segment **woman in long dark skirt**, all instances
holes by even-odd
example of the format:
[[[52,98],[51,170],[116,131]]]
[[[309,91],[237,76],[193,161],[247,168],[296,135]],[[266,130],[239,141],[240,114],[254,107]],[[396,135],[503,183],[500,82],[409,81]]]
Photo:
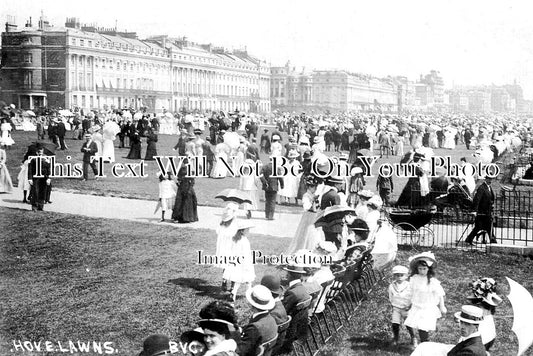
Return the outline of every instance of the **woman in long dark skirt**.
[[[135,159],[140,160],[141,158],[141,139],[138,132],[136,130],[133,135],[130,137],[130,141],[131,147],[130,145],[130,150],[127,157],[129,159]]]
[[[184,223],[188,223],[198,221],[197,204],[197,198],[194,189],[195,178],[186,177],[187,169],[186,170],[187,160],[184,160],[183,165],[178,174],[178,188],[175,200],[175,203],[172,216],[173,222]]]
[[[153,131],[151,129],[147,137],[147,147],[146,151],[145,160],[154,160],[153,156],[157,156],[157,152],[156,143],[158,140],[158,135]]]

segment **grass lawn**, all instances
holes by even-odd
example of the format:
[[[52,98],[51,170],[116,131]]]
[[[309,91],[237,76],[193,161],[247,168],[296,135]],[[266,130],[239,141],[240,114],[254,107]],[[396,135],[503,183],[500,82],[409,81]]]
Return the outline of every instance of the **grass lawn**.
[[[0,355],[10,354],[12,340],[65,342],[72,340],[111,342],[118,355],[132,355],[138,353],[146,336],[153,333],[164,333],[177,341],[181,332],[196,326],[199,309],[214,297],[221,298],[219,291],[221,271],[211,266],[202,266],[195,264],[198,249],[214,254],[216,237],[214,231],[113,220],[101,220],[71,215],[46,212],[36,213],[0,208],[0,228],[2,232],[0,241],[1,273],[1,330]],[[465,301],[469,282],[479,276],[491,276],[499,282],[503,296],[507,294],[507,287],[503,277],[510,276],[531,291],[533,287],[533,261],[517,257],[441,250],[436,253],[439,263],[439,276],[447,295],[448,316],[440,325],[434,340],[451,343],[457,339],[458,332],[451,316]],[[327,347],[327,355],[389,355],[408,354],[407,350],[393,351],[386,342],[389,338],[389,307],[386,298],[386,284],[381,283],[369,301],[363,304],[358,312],[356,326],[351,329],[332,346]],[[504,303],[498,310],[496,319],[498,336],[493,355],[508,355],[516,352],[517,342],[510,330],[512,311],[506,298]],[[287,240],[253,233],[250,237],[252,248],[273,254],[282,252],[287,244]],[[242,325],[250,315],[242,297],[237,302],[237,312]],[[267,271],[276,271],[272,266],[256,265],[256,282]],[[402,250],[399,255],[400,262],[406,263],[409,253]]]
[[[106,165],[106,177],[98,181],[90,180],[82,183],[79,179],[54,179],[53,184],[55,188],[64,190],[90,194],[153,200],[158,199],[158,185],[157,175],[159,170],[155,161],[146,161],[148,178],[116,178],[111,175],[111,164]],[[215,179],[205,178],[197,178],[195,186],[199,205],[218,206],[224,206],[223,202],[214,198],[217,193],[224,189],[238,187],[238,178]],[[16,144],[7,151],[7,165],[15,185],[22,158],[28,145],[36,140],[36,132],[14,131],[13,136]],[[64,151],[56,151],[56,162],[61,163],[74,163],[82,161],[82,154],[80,150],[83,141],[67,139],[66,142],[69,149]],[[177,137],[169,135],[159,135],[157,146],[158,155],[172,156],[178,153],[172,149],[177,142]],[[435,149],[435,155],[452,156],[452,162],[459,162],[460,157],[472,155],[473,151],[468,151],[464,144],[460,144],[456,150]],[[122,163],[139,163],[133,160],[125,159],[130,149],[121,149],[115,148],[116,161]],[[393,195],[397,198],[406,182],[407,178],[394,178],[395,189]],[[374,174],[377,174],[377,167],[386,162],[397,163],[401,159],[397,155],[381,159],[376,162]],[[367,178],[367,188],[375,191],[376,177]],[[280,211],[300,211],[297,207],[280,206]],[[265,163],[268,159],[267,155],[261,154],[261,158]],[[147,144],[142,143],[143,157]],[[287,142],[286,134],[283,132],[283,143]],[[66,156],[71,156],[71,161],[66,160]],[[71,133],[67,131],[67,137],[71,137]],[[118,146],[118,137],[114,144]],[[374,153],[379,156],[379,149]],[[334,155],[330,151],[327,155]],[[496,183],[494,188],[498,189]]]
[[[441,282],[446,294],[447,315],[437,323],[437,331],[430,334],[430,341],[452,344],[456,344],[460,336],[459,324],[455,323],[453,314],[461,309],[461,305],[469,303],[466,297],[470,291],[469,283],[479,277],[492,277],[497,281],[499,294],[505,301],[497,308],[495,319],[497,334],[496,342],[491,349],[491,356],[500,356],[516,355],[518,348],[518,341],[515,334],[511,331],[513,319],[513,313],[510,302],[506,297],[509,292],[509,286],[506,281],[505,277],[512,278],[533,293],[533,261],[523,257],[439,249],[435,253],[438,264],[437,277]],[[387,278],[377,285],[369,300],[363,302],[356,314],[354,326],[347,328],[338,336],[337,341],[328,345],[322,355],[385,355],[410,355],[409,343],[410,339],[406,329],[402,327],[401,334],[401,344],[396,348],[391,345],[392,335],[390,324],[390,309],[386,289],[391,280]],[[407,258],[413,254],[409,251],[400,251],[397,263],[408,266]],[[533,355],[533,348],[529,348],[527,355]]]

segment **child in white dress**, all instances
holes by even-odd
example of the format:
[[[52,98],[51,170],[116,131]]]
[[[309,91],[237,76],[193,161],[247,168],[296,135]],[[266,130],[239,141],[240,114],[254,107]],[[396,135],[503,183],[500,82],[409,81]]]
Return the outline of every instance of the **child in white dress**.
[[[249,221],[239,221],[237,227],[237,231],[232,240],[231,254],[234,259],[240,258],[232,263],[228,263],[223,275],[223,279],[228,280],[234,283],[232,294],[233,302],[235,302],[239,288],[242,283],[246,283],[247,289],[251,289],[251,285],[255,278],[255,274],[250,243],[246,235],[253,226]]]
[[[429,341],[429,331],[436,331],[436,322],[447,310],[444,304],[444,299],[445,293],[439,281],[433,277],[435,273],[436,261],[432,252],[425,252],[410,258],[410,267],[411,275],[410,279],[411,293],[411,307],[404,325],[418,330],[420,341],[423,342]],[[417,341],[415,337],[413,340],[413,346],[417,346]]]
[[[216,244],[216,255],[219,262],[214,266],[224,270],[228,267],[225,261],[232,253],[231,249],[233,244],[232,240],[237,232],[236,214],[240,205],[234,202],[229,202],[226,206],[222,214],[221,221],[216,230],[217,237]],[[222,286],[222,291],[227,291],[228,289],[227,279],[223,277]],[[230,288],[230,291],[233,287],[233,284]]]
[[[168,172],[166,176],[161,174],[159,176],[159,200],[161,204],[162,214],[161,218],[161,222],[165,222],[165,211],[173,209],[177,190],[177,186],[175,182],[171,178],[171,174]]]
[[[409,271],[407,267],[396,265],[392,270],[393,280],[388,289],[389,299],[392,306],[392,315],[391,319],[392,323],[393,338],[393,345],[397,346],[399,339],[400,327],[407,316],[411,305],[411,291],[410,284],[407,280],[407,276]],[[413,330],[410,327],[406,327],[411,337],[411,341],[415,338]]]

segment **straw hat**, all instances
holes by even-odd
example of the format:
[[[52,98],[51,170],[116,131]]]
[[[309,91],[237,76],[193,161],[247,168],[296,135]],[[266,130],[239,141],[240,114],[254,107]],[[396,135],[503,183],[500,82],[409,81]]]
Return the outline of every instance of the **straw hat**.
[[[248,289],[246,293],[246,298],[249,303],[253,306],[258,309],[267,311],[273,309],[275,305],[275,302],[271,292],[268,288],[262,285],[257,285],[252,288]]]
[[[250,229],[255,227],[255,225],[251,222],[247,220],[239,220],[237,224],[237,231],[240,230]]]
[[[461,308],[461,312],[456,312],[454,315],[457,320],[470,324],[479,325],[483,319],[483,310],[478,307],[470,305],[463,305]]]
[[[371,205],[377,208],[378,209],[382,207],[383,206],[383,202],[381,198],[377,195],[373,195],[368,201],[367,205]]]
[[[400,265],[398,265],[392,268],[392,274],[408,274],[409,271],[407,267]]]
[[[366,189],[358,192],[358,195],[361,197],[369,199],[373,196],[374,196],[374,193],[369,190],[366,190]]]
[[[409,258],[409,261],[411,269],[414,268],[419,261],[425,261],[429,268],[430,267],[434,265],[436,265],[436,260],[434,254],[431,252],[424,252],[417,255],[413,256]]]
[[[352,168],[350,172],[351,176],[356,176],[354,175],[359,174],[363,173],[363,169],[360,167],[356,167]]]

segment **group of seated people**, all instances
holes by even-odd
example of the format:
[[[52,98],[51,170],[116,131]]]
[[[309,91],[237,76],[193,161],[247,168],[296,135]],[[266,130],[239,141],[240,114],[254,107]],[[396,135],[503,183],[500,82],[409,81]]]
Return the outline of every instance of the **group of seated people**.
[[[181,344],[175,343],[173,348],[172,341],[165,335],[151,335],[144,341],[143,350],[138,356],[157,356],[186,351],[191,355],[220,356],[240,356],[275,355],[289,353],[293,350],[293,342],[298,339],[304,339],[307,335],[310,314],[323,312],[328,298],[327,290],[335,279],[333,272],[339,268],[345,269],[336,264],[324,265],[295,263],[282,268],[286,273],[285,287],[278,274],[265,274],[259,284],[246,291],[246,300],[251,316],[244,326],[239,326],[233,304],[223,301],[212,301],[200,310],[198,324],[198,328],[184,332],[181,336]],[[320,251],[325,256],[337,251],[333,243],[324,241],[320,243],[316,251]],[[348,255],[357,255],[360,249],[350,248]],[[343,260],[344,264],[355,263],[352,258]]]

